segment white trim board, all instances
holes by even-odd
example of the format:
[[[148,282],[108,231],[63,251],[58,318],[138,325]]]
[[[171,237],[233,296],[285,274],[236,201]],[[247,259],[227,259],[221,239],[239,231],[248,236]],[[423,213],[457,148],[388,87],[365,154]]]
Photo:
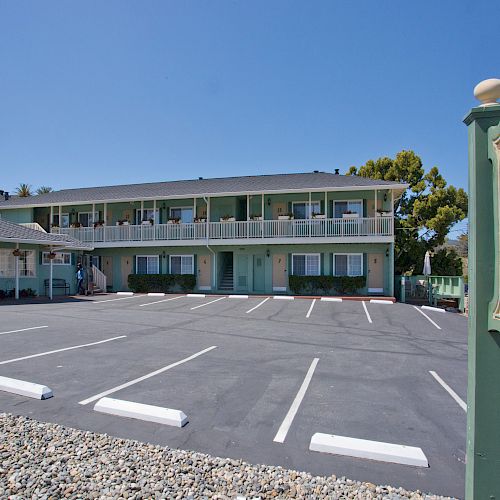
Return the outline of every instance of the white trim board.
[[[421,448],[389,443],[380,442],[335,435],[316,433],[311,438],[309,449],[313,451],[353,457],[380,461],[420,467],[428,467],[428,460]]]
[[[53,391],[49,388],[47,386],[34,383],[11,378],[0,376],[0,391],[3,391],[36,399],[43,400],[53,397]]]
[[[141,420],[151,422],[178,427],[182,427],[188,423],[188,418],[182,411],[178,410],[128,401],[105,397],[103,397],[94,405],[94,410],[98,412]]]

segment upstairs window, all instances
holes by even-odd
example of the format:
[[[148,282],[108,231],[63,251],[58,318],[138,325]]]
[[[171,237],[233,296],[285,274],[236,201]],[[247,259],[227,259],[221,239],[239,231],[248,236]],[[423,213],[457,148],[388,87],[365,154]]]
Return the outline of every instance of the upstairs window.
[[[361,200],[347,200],[343,201],[334,201],[334,218],[342,218],[343,213],[353,213],[358,214],[361,218],[363,215],[363,204]]]
[[[320,254],[292,254],[292,275],[303,276],[320,276]]]
[[[170,214],[169,219],[179,219],[181,223],[193,223],[193,207],[171,207],[170,210]]]
[[[194,274],[194,255],[170,255],[170,274]]]
[[[312,201],[311,203],[307,202],[293,202],[293,213],[295,219],[307,219],[311,218],[313,213],[320,213],[320,207],[321,205],[319,201]]]
[[[92,227],[99,219],[99,212],[79,212],[78,215],[78,221],[82,226],[87,227]]]
[[[154,210],[152,209],[144,209],[142,214],[140,209],[136,209],[135,224],[140,225],[142,221],[148,221],[152,220],[155,224],[159,223],[160,219],[159,218],[159,209]]]
[[[334,276],[363,276],[363,254],[334,254]]]

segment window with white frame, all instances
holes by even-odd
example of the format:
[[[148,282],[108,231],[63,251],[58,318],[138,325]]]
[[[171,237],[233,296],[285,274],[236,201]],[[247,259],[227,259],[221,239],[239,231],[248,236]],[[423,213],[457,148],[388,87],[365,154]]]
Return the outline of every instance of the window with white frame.
[[[141,209],[136,209],[136,215],[135,220],[137,225],[140,225],[142,221],[148,221],[153,220],[154,223],[159,223],[159,209],[154,210],[152,209],[147,209],[145,208],[142,212]]]
[[[172,219],[179,219],[181,223],[193,223],[193,207],[170,207],[169,218]]]
[[[61,222],[59,219],[59,214],[54,214],[53,219],[53,225],[55,225],[64,228],[68,228],[69,226],[69,213],[62,213],[61,216]]]
[[[170,274],[194,274],[194,255],[170,255]]]
[[[347,213],[358,214],[361,218],[363,214],[363,204],[362,200],[346,200],[342,201],[334,201],[334,214],[335,218],[342,218],[343,214]]]
[[[311,203],[307,202],[293,202],[292,205],[293,209],[294,219],[307,219],[311,218],[313,213],[320,213],[321,208],[321,203],[318,201],[311,201]]]
[[[136,258],[136,274],[159,274],[159,255],[137,255]]]
[[[363,276],[363,254],[334,254],[334,276]]]
[[[313,276],[320,275],[320,254],[292,254],[292,274],[300,276]]]
[[[55,257],[52,261],[53,265],[71,265],[71,253],[59,252],[55,252]],[[43,252],[42,255],[42,265],[46,265],[50,264],[49,253],[50,252]]]
[[[97,211],[93,213],[91,212],[79,212],[78,215],[78,221],[82,226],[87,227],[92,227],[94,223],[99,221],[99,212]]]
[[[22,250],[19,259],[19,277],[36,277],[35,250]],[[13,249],[0,249],[0,278],[15,278],[15,264],[16,258],[13,254]]]

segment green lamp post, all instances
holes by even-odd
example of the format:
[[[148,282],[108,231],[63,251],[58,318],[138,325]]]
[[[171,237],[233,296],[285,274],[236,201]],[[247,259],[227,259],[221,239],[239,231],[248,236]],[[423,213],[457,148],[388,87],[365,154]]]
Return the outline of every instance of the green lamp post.
[[[500,500],[500,219],[500,106],[500,79],[489,79],[478,84],[474,90],[475,96],[481,101],[481,105],[472,109],[463,121],[468,127],[469,161],[469,325],[468,348],[468,389],[466,500]]]

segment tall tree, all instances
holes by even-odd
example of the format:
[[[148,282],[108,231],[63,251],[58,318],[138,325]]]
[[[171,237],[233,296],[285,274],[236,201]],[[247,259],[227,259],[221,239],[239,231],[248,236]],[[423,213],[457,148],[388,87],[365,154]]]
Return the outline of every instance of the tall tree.
[[[31,185],[25,183],[21,183],[18,187],[16,191],[16,194],[20,197],[27,197],[32,196],[32,189]]]
[[[376,160],[370,160],[361,167],[351,167],[347,173],[380,180],[395,181],[409,184],[409,188],[405,191],[394,207],[395,215],[395,269],[398,274],[408,272],[421,273],[425,252],[443,244],[452,226],[467,217],[468,199],[464,190],[447,184],[437,167],[433,167],[426,173],[420,158],[411,150],[403,150],[393,158],[383,157]],[[446,267],[441,259],[441,268]],[[450,265],[450,275],[454,267]]]
[[[37,195],[49,193],[53,191],[54,190],[50,187],[46,186],[40,186],[36,191]]]

